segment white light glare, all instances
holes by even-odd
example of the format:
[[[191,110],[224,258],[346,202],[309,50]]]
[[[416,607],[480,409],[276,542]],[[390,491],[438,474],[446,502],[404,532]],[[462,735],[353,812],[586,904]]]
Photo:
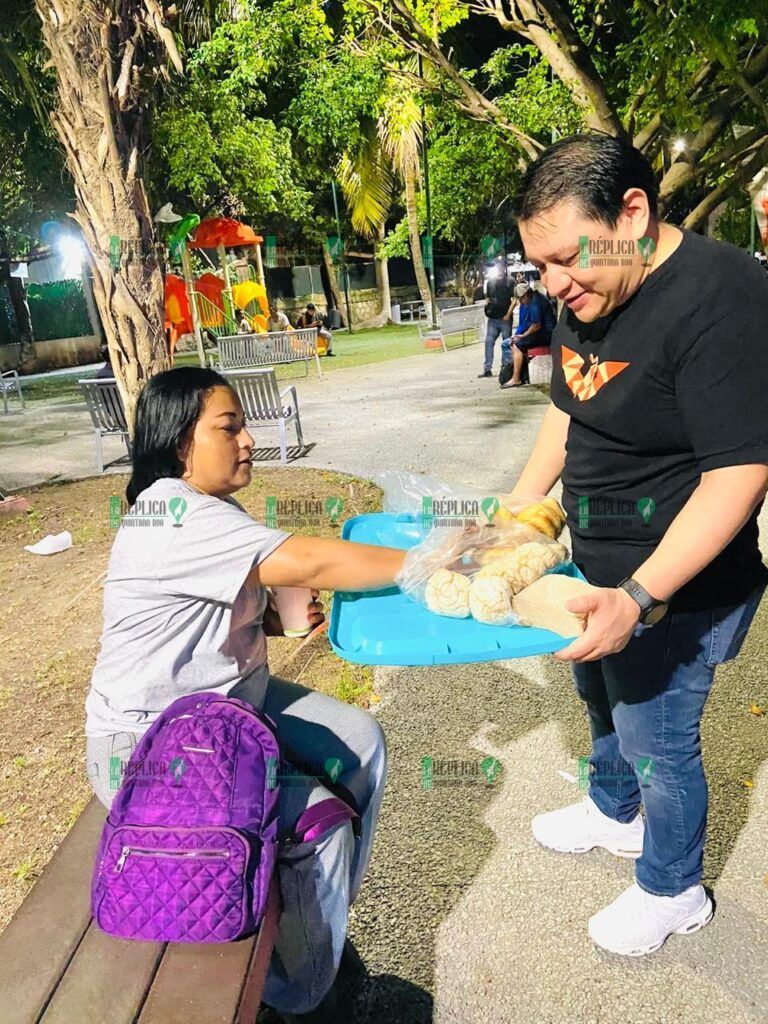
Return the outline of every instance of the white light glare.
[[[56,242],[61,257],[62,271],[65,277],[79,277],[85,257],[85,248],[83,242],[78,238],[72,235],[62,234]]]

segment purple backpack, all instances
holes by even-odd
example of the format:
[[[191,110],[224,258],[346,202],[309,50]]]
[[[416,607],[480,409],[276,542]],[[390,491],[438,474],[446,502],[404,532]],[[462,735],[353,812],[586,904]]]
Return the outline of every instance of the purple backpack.
[[[172,703],[144,734],[131,757],[105,823],[96,858],[91,892],[93,917],[103,931],[124,938],[180,942],[226,942],[242,938],[256,931],[263,917],[277,853],[280,748],[271,721],[245,701],[208,692],[185,696]],[[356,817],[354,810],[335,796],[307,809],[296,824],[293,841],[311,841],[336,825]]]

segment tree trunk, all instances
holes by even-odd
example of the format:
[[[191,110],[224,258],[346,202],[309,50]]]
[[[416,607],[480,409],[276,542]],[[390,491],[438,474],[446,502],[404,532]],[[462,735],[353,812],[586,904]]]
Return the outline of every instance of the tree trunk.
[[[326,245],[322,245],[322,250],[324,263],[328,276],[332,295],[336,308],[341,316],[342,324],[348,327],[347,320],[345,303],[342,302],[342,295],[340,290],[335,266]]]
[[[383,323],[391,323],[391,293],[388,269],[388,259],[375,256],[375,268],[377,287],[380,300],[380,315],[385,318]],[[383,243],[386,232],[385,222],[382,221],[377,230],[377,236],[374,245]],[[379,252],[377,247],[374,252]]]
[[[20,343],[18,366],[33,362],[36,357],[36,352],[30,311],[21,279],[10,276],[10,263],[6,260],[0,260],[0,285],[5,283],[13,312]],[[6,232],[0,229],[0,251],[8,253],[9,247]]]
[[[165,46],[178,71],[181,63],[155,0],[51,0],[35,0],[45,41],[57,74],[57,104],[51,120],[66,153],[68,167],[74,182],[77,206],[74,218],[81,228],[87,247],[96,301],[131,432],[137,398],[150,376],[171,366],[164,330],[163,274],[155,246],[154,226],[139,165],[149,146],[145,126],[145,107],[133,93],[143,67],[160,66],[167,55],[158,52]]]
[[[20,337],[19,368],[32,365],[36,359],[36,352],[30,311],[24,286],[20,278],[9,276],[7,281],[9,295]]]
[[[407,168],[404,173],[405,185],[406,208],[412,258],[421,300],[428,312],[431,310],[431,292],[423,260],[418,221],[416,190],[416,168]]]

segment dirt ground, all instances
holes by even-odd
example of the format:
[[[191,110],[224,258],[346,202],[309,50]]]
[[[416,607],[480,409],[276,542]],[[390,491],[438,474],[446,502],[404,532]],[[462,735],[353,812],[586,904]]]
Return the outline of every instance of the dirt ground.
[[[84,763],[84,702],[97,653],[102,625],[102,584],[114,535],[109,519],[110,496],[123,497],[127,477],[111,476],[32,489],[24,493],[34,508],[25,515],[0,519],[0,822],[0,930],[4,928],[90,798]],[[342,499],[344,507],[335,524],[325,513],[316,520],[277,525],[296,532],[337,537],[344,519],[381,508],[380,490],[367,481],[328,471],[288,468],[254,472],[251,484],[236,497],[255,518],[264,521],[267,498],[302,500]],[[376,701],[370,668],[342,663],[331,650],[325,631],[306,642],[272,637],[269,642],[270,670],[366,708]],[[23,546],[66,529],[72,533],[73,548],[45,558],[25,551]],[[330,594],[322,593],[327,616],[330,612]]]

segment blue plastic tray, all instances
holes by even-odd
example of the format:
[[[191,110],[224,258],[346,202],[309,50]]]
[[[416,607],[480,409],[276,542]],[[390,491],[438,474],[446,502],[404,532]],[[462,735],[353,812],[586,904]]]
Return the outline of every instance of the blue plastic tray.
[[[434,664],[454,664],[518,658],[554,652],[568,645],[572,641],[548,630],[521,626],[493,626],[480,623],[471,618],[459,619],[437,615],[404,594],[396,586],[382,590],[359,593],[336,592],[333,596],[329,636],[334,651],[344,660],[371,665],[411,666]],[[421,517],[408,514],[373,513],[354,517],[343,523],[342,538],[362,543],[408,549],[424,539],[426,533],[421,524]],[[572,562],[552,570],[583,579],[582,575]]]

